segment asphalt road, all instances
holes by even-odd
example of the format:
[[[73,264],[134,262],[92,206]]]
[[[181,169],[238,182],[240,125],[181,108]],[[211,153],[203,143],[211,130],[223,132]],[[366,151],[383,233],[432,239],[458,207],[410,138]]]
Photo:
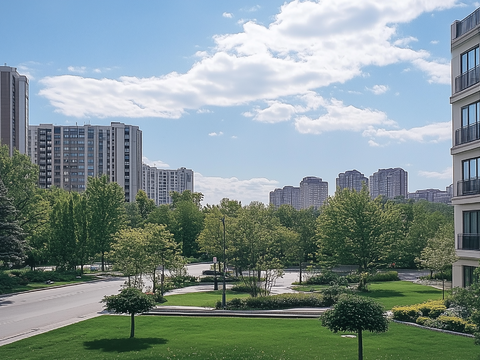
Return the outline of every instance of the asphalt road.
[[[120,278],[113,278],[107,280],[64,287],[11,295],[0,297],[0,346],[31,336],[97,316],[103,312],[103,305],[101,301],[105,295],[116,294],[125,280]]]

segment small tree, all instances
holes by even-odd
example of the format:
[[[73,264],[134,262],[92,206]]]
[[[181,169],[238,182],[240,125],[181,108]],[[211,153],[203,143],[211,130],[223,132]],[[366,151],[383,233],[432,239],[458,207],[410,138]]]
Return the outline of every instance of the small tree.
[[[134,318],[135,314],[142,313],[150,310],[155,306],[155,302],[152,296],[143,293],[139,290],[134,288],[129,287],[124,289],[117,295],[105,296],[102,302],[106,303],[105,307],[108,311],[112,311],[115,313],[128,313],[131,317],[131,325],[130,338],[134,338],[134,329],[135,331]]]
[[[322,325],[328,328],[335,333],[339,331],[346,332],[344,331],[357,332],[358,342],[358,359],[363,360],[363,348],[362,331],[366,330],[378,333],[388,331],[388,320],[385,315],[383,306],[372,299],[353,295],[344,295],[339,300],[333,309],[326,311],[322,317]]]
[[[427,241],[427,245],[423,250],[419,259],[416,260],[420,263],[420,266],[436,272],[441,272],[443,289],[442,294],[442,298],[444,298],[445,285],[444,284],[445,280],[443,275],[443,271],[454,263],[457,259],[455,251],[455,239],[454,235],[453,224],[450,224],[440,227],[435,236]]]

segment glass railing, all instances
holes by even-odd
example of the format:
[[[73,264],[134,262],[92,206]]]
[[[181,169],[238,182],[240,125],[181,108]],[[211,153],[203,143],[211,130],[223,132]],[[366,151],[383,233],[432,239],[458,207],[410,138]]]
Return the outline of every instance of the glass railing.
[[[476,178],[475,179],[463,180],[457,182],[457,196],[461,196],[472,195],[480,194],[480,179]]]
[[[456,36],[457,38],[461,36],[474,28],[478,25],[480,24],[480,7],[461,21],[457,23]]]
[[[456,249],[461,250],[475,250],[479,251],[480,249],[480,234],[474,234],[476,233],[472,234],[458,234],[457,237],[457,244]]]
[[[455,93],[459,92],[473,85],[477,84],[480,80],[480,66],[477,65],[475,68],[473,68],[466,72],[460,75],[455,78]]]
[[[468,126],[463,127],[455,131],[455,145],[459,145],[480,139],[480,123],[476,123]]]

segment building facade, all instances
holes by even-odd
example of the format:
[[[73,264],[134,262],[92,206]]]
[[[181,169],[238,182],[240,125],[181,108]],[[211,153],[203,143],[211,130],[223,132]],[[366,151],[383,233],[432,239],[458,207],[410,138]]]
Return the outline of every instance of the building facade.
[[[300,209],[306,209],[312,206],[316,209],[318,209],[324,204],[328,197],[328,182],[322,181],[322,179],[317,177],[304,177],[300,184]]]
[[[355,190],[359,193],[364,185],[368,188],[369,180],[363,174],[356,170],[347,171],[339,174],[336,180],[336,187],[341,190],[346,188],[347,189]]]
[[[408,199],[412,199],[416,201],[425,200],[431,202],[438,203],[451,204],[451,199],[453,196],[453,185],[446,187],[446,190],[444,191],[437,189],[427,189],[417,190],[416,192],[408,194]]]
[[[87,183],[87,178],[107,175],[110,181],[116,182],[124,189],[126,202],[133,202],[138,191],[142,184],[142,133],[137,126],[126,125],[118,122],[112,122],[110,126],[94,126],[90,125],[78,126],[58,126],[50,124],[33,125],[28,128],[28,153],[32,162],[39,165],[39,187],[48,188],[55,186],[71,191],[81,192],[85,190]]]
[[[452,203],[454,205],[456,252],[459,259],[453,266],[453,286],[462,287],[470,285],[473,280],[473,270],[479,266],[480,254],[480,177],[479,169],[480,161],[480,56],[479,52],[480,36],[480,8],[462,20],[454,22],[451,26],[451,85],[452,94],[450,101],[452,108],[452,144],[454,192]]]
[[[27,154],[27,135],[29,120],[29,85],[27,77],[19,74],[15,68],[7,66],[0,66],[0,144],[9,146],[10,156],[14,155],[12,150],[16,149],[22,154]]]
[[[400,168],[390,168],[388,169],[380,169],[372,175],[370,177],[369,186],[371,198],[374,199],[381,195],[392,199],[398,196],[408,197],[408,173],[404,170]]]
[[[181,193],[186,190],[194,192],[194,171],[183,167],[176,170],[172,170],[158,169],[145,164],[143,164],[142,169],[143,175],[142,188],[146,193],[148,198],[154,200],[156,205],[171,204],[172,200],[170,194],[172,192],[176,192]]]
[[[301,210],[300,201],[300,187],[286,186],[282,189],[278,188],[270,192],[270,204],[273,204],[277,208],[285,204],[290,205],[297,210]]]

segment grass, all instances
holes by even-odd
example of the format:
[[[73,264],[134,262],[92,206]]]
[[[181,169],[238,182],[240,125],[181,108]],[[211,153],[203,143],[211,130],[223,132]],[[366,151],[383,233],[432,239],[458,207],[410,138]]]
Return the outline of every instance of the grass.
[[[196,359],[355,359],[357,355],[357,340],[340,336],[321,326],[320,320],[312,319],[262,319],[183,317],[151,317],[141,316],[136,318],[136,338],[129,339],[129,316],[102,316],[0,347],[0,356],[2,360],[15,359]],[[473,338],[467,338],[391,323],[389,332],[381,334],[364,333],[364,359],[459,359],[468,360],[480,359],[480,347],[475,347]]]
[[[89,276],[82,276],[82,279],[76,279],[69,281],[57,281],[52,284],[47,284],[44,282],[33,282],[26,285],[19,285],[9,290],[7,290],[3,293],[5,294],[21,292],[37,289],[46,288],[70,284],[86,282],[99,279],[97,277]]]
[[[390,309],[395,306],[400,306],[411,305],[426,302],[424,301],[441,299],[442,295],[442,291],[432,287],[419,284],[415,284],[407,281],[392,281],[390,282],[380,282],[368,284],[369,292],[360,293],[360,295],[375,299],[376,300],[383,304],[386,309]]]
[[[164,296],[167,302],[158,305],[173,306],[186,306],[209,307],[215,307],[217,301],[221,301],[222,295],[222,290],[213,291],[192,293]],[[233,298],[243,298],[251,296],[245,293],[240,293],[226,290],[226,297],[227,301]]]

